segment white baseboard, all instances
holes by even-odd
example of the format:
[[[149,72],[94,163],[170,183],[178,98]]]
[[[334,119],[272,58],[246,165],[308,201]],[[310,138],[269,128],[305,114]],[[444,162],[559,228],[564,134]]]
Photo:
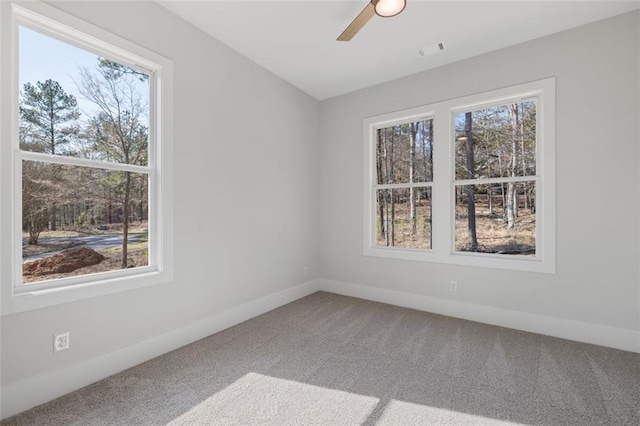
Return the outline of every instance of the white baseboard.
[[[317,287],[320,290],[404,307],[510,328],[587,343],[640,353],[640,332],[633,330],[610,327],[601,325],[498,308],[438,298],[350,283],[328,280],[318,280]]]
[[[3,419],[54,399],[153,358],[191,343],[313,293],[318,290],[317,280],[305,283],[292,288],[239,305],[198,321],[162,334],[59,370],[49,372],[2,387],[0,418]]]

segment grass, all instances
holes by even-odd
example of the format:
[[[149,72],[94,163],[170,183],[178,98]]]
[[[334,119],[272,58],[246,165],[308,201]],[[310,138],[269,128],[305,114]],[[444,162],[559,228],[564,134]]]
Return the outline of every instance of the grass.
[[[148,231],[144,231],[140,232],[129,232],[129,235],[141,235],[143,236],[137,240],[139,241],[133,242],[128,242],[127,246],[128,250],[135,250],[148,247]],[[122,253],[122,246],[116,246],[106,250],[109,252],[117,253],[116,252]]]
[[[79,237],[87,234],[77,231],[73,230],[62,230],[50,231],[42,231],[39,236],[39,239],[54,238],[66,238]],[[29,234],[27,232],[23,232],[22,236],[25,240],[29,238]]]

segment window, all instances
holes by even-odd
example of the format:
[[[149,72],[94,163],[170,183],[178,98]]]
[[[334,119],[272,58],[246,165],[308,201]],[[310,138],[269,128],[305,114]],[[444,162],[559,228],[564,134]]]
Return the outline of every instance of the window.
[[[364,121],[365,154],[364,254],[376,256],[538,272],[555,272],[555,172],[554,146],[555,84],[553,78],[536,82],[370,118]]]
[[[431,249],[431,190],[433,178],[433,120],[426,119],[376,129],[376,182],[374,186],[376,206],[376,239],[375,243],[377,247],[402,247],[412,249]]]
[[[3,240],[3,314],[171,280],[171,203],[169,162],[171,118],[169,103],[171,74],[170,61],[46,5],[33,3],[28,5],[2,4],[2,25],[3,68],[2,77],[3,108],[2,135],[2,203],[10,207],[11,214],[3,218],[2,228]]]

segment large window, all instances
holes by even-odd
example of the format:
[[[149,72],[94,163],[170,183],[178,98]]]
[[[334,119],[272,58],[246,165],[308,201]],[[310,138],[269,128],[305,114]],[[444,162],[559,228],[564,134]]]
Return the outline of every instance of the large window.
[[[475,252],[516,256],[536,256],[536,180],[537,117],[536,112],[537,97],[529,99],[518,99],[512,103],[502,103],[495,106],[483,107],[468,111],[464,110],[454,114],[455,138],[455,179],[454,183],[455,205],[455,250],[459,252]]]
[[[3,93],[7,93],[2,124],[3,182],[12,182],[10,191],[3,185],[3,198],[12,213],[3,223],[3,234],[10,243],[2,245],[8,256],[3,255],[3,295],[12,302],[3,304],[3,312],[26,309],[168,280],[170,276],[170,254],[167,243],[171,236],[169,179],[170,169],[166,156],[170,147],[170,116],[167,101],[169,93],[170,61],[40,3],[26,6],[2,5]]]
[[[365,120],[365,201],[364,254],[368,255],[540,272],[555,272],[554,79],[541,81],[370,118]]]

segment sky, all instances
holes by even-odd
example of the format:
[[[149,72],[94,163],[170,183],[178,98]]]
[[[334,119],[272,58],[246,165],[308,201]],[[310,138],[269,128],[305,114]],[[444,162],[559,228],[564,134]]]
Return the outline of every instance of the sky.
[[[94,54],[22,26],[19,26],[19,86],[21,91],[26,82],[34,84],[39,81],[50,79],[57,81],[67,93],[75,96],[82,115],[81,119],[85,118],[95,112],[96,108],[93,103],[82,98],[74,81],[80,82],[78,70],[79,67],[95,68],[98,64],[98,56]],[[141,89],[140,94],[148,98],[148,84],[140,82]]]

